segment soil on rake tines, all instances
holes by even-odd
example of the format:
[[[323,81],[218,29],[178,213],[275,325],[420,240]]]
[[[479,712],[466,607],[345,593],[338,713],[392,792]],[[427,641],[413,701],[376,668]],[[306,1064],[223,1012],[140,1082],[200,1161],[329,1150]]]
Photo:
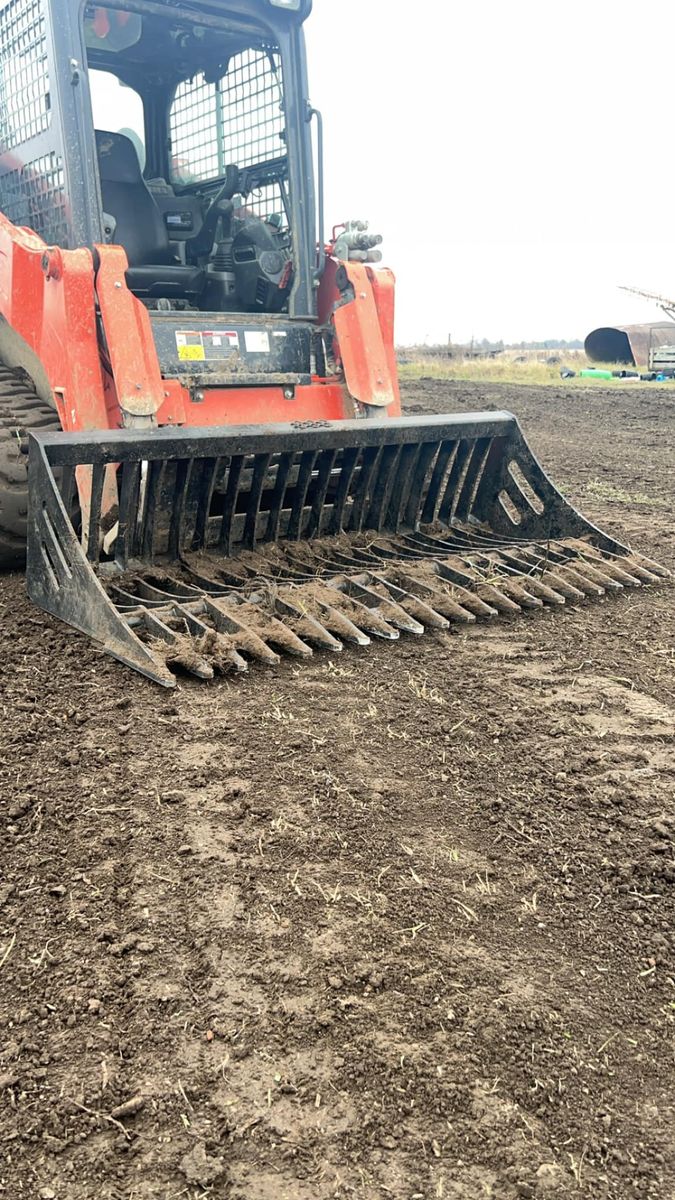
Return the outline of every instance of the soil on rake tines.
[[[463,1200],[588,1197],[594,1200],[671,1200],[675,1190],[673,1051],[675,1000],[673,936],[675,734],[674,591],[667,586],[507,622],[264,669],[209,685],[186,679],[174,695],[155,689],[28,604],[20,576],[0,579],[0,792],[2,797],[0,907],[0,1195],[10,1200],[192,1200],[207,1196],[241,1200]],[[591,393],[422,383],[407,391],[408,412],[512,408],[551,475],[592,519],[668,565],[674,565],[675,481],[673,450],[675,400],[667,390]]]

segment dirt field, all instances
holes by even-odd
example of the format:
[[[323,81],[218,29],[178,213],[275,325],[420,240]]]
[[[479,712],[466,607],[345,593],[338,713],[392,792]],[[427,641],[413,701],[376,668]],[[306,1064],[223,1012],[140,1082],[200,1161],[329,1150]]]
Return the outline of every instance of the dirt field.
[[[19,576],[0,579],[0,1195],[8,1200],[329,1200],[511,1200],[586,1196],[598,1200],[671,1200],[675,1196],[674,963],[675,590],[666,587],[509,623],[316,659],[310,667],[253,668],[245,680],[207,685],[188,680],[175,695],[156,690],[29,606]],[[669,391],[577,392],[422,383],[408,388],[409,412],[503,406],[514,410],[551,475],[592,518],[672,567],[675,563],[675,396]]]

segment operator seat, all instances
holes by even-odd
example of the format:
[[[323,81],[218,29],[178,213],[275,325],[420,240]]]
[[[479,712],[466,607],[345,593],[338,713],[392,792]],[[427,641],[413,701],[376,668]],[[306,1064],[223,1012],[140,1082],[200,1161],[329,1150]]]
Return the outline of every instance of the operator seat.
[[[143,178],[136,150],[130,139],[118,133],[95,130],[103,210],[115,219],[116,225],[113,240],[125,249],[129,264],[126,278],[129,289],[138,297],[176,298],[193,299],[203,291],[207,275],[202,268],[184,265],[172,252],[164,219]]]

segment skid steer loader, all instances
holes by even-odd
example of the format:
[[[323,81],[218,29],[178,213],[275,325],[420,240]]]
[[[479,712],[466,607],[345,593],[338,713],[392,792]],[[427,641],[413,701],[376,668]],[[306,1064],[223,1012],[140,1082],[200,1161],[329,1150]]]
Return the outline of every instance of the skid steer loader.
[[[512,415],[500,412],[410,420],[401,416],[394,344],[394,279],[379,263],[378,237],[357,221],[324,234],[322,120],[309,102],[303,33],[312,0],[126,0],[101,6],[74,0],[1,0],[0,25],[0,557],[5,566],[27,559],[27,589],[38,605],[84,632],[118,659],[166,687],[175,686],[177,668],[203,678],[260,662],[387,639],[598,596],[661,579],[667,572],[594,528],[562,498],[531,454]]]

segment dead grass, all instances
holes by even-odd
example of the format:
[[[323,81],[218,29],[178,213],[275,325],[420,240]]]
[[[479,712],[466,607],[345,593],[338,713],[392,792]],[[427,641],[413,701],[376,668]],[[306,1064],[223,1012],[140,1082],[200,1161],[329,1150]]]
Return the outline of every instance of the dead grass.
[[[573,389],[601,387],[628,389],[637,385],[634,381],[617,379],[605,380],[599,379],[577,378],[561,381],[560,370],[564,365],[577,372],[588,367],[611,370],[616,369],[616,364],[591,364],[581,352],[555,352],[533,355],[505,353],[494,358],[477,359],[469,358],[440,359],[432,356],[417,358],[413,361],[401,363],[399,367],[400,378],[404,381],[417,381],[424,378],[482,383],[502,383],[517,386],[527,385],[538,386],[559,386],[563,383]],[[675,382],[653,383],[640,385],[652,388],[675,388]],[[550,363],[545,360],[550,357],[560,357],[560,363]]]
[[[609,483],[598,480],[592,480],[585,486],[585,493],[608,503],[618,503],[630,505],[642,505],[657,508],[669,508],[669,503],[665,498],[651,496],[639,491],[632,492],[616,487]]]

